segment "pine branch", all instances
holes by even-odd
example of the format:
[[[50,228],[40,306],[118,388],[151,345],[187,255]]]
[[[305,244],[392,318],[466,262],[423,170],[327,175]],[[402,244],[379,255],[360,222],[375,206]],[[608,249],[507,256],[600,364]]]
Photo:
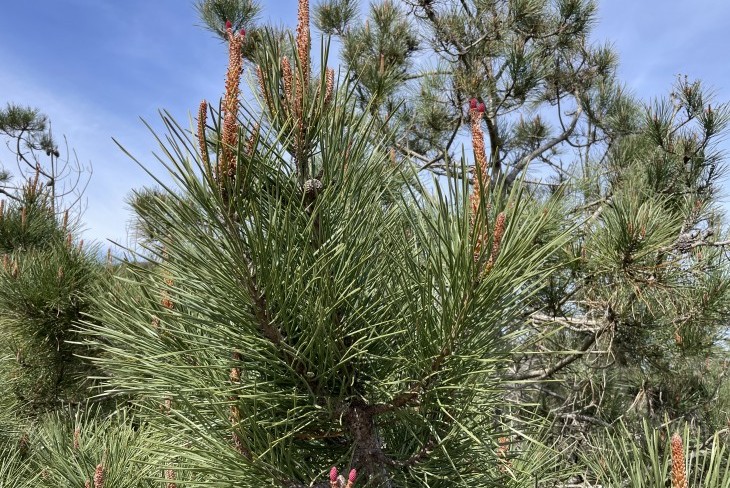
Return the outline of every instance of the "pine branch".
[[[508,187],[511,186],[521,173],[529,164],[529,163],[542,154],[568,139],[574,131],[582,114],[582,109],[579,105],[570,124],[565,131],[558,136],[547,141],[515,163],[512,170],[508,174],[505,179],[505,183]]]
[[[578,348],[572,353],[562,359],[552,366],[544,368],[538,368],[506,376],[506,381],[518,381],[533,380],[542,381],[550,378],[560,371],[586,355],[599,338],[612,327],[615,319],[611,313],[607,313],[607,319],[603,325],[596,330],[590,326],[595,327],[596,322],[590,320],[580,323],[593,332],[588,334]],[[571,321],[572,325],[577,322]]]

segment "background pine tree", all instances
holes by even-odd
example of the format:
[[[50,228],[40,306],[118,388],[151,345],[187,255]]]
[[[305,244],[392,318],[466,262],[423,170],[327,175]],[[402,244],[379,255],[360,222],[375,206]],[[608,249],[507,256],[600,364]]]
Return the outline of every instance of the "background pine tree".
[[[91,390],[97,371],[87,359],[96,352],[81,343],[78,327],[81,320],[92,311],[92,296],[105,286],[111,270],[100,261],[98,247],[78,239],[79,192],[84,190],[79,185],[88,174],[59,160],[60,155],[51,137],[47,119],[36,110],[11,105],[4,111],[0,111],[0,130],[9,140],[9,147],[15,147],[18,168],[6,170],[1,191],[6,198],[0,202],[0,249],[3,265],[0,271],[0,380],[4,393],[0,404],[1,450],[0,486],[79,486],[84,484],[64,485],[60,480],[80,464],[61,446],[47,442],[64,422],[73,433],[81,418],[87,419],[89,412],[102,414],[110,409],[90,408],[99,399],[91,398],[99,392]],[[45,457],[65,460],[52,466],[46,465]],[[69,449],[80,441],[68,436]],[[95,421],[89,421],[89,429],[96,429]],[[94,467],[87,476],[90,481]],[[71,208],[60,207],[70,203]]]
[[[0,251],[4,266],[0,273],[0,322],[3,332],[0,344],[3,356],[2,367],[9,390],[17,402],[16,406],[28,414],[35,414],[72,402],[82,402],[88,397],[89,375],[93,369],[90,364],[78,356],[90,354],[87,347],[72,342],[80,340],[75,331],[78,323],[91,306],[91,297],[103,274],[103,268],[98,261],[96,248],[75,238],[76,226],[72,220],[77,206],[62,211],[57,205],[67,201],[68,193],[57,193],[54,188],[69,188],[79,181],[65,181],[70,175],[60,170],[56,160],[58,152],[48,132],[47,119],[37,111],[10,105],[0,116],[0,131],[14,139],[19,166],[12,179],[6,170],[7,180],[2,192],[8,198],[0,202]],[[35,171],[25,181],[22,165],[35,164]],[[41,166],[38,150],[45,151],[49,160],[48,167]]]
[[[92,167],[81,163],[64,138],[65,148],[60,148],[53,134],[49,118],[38,109],[14,103],[7,103],[6,107],[0,110],[0,134],[5,138],[6,145],[15,161],[0,161],[0,193],[7,199],[17,201],[28,179],[34,180],[38,190],[48,198],[48,204],[54,213],[60,215],[70,209],[77,211],[83,210],[82,198],[92,174]]]

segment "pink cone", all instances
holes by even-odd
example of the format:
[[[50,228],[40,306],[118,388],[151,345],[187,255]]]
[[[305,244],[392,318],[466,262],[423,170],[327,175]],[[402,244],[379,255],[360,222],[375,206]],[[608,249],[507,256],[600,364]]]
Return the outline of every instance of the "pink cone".
[[[337,478],[338,474],[338,472],[337,468],[333,466],[330,471],[330,480],[331,482],[335,482]]]
[[[471,98],[469,103],[470,105],[470,109],[472,109],[472,110],[477,108],[477,104],[478,102],[476,98]]]
[[[485,104],[483,103],[479,103],[477,109],[479,113],[484,113],[485,111]]]
[[[225,24],[226,31],[227,30],[232,28],[232,22],[229,20],[227,20]]]
[[[348,480],[350,483],[354,483],[356,479],[357,474],[356,469],[352,469],[349,474],[348,479]]]

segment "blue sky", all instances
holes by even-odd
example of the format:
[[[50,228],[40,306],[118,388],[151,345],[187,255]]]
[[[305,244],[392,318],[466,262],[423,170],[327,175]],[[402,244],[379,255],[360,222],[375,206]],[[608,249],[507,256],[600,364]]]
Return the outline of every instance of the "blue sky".
[[[95,170],[87,193],[88,207],[83,217],[86,237],[100,241],[111,239],[126,245],[130,213],[124,202],[131,189],[150,183],[150,178],[121,152],[112,141],[113,136],[141,160],[154,165],[155,142],[140,120],[140,116],[159,128],[157,109],[168,109],[179,121],[186,121],[201,99],[216,100],[222,91],[227,49],[200,25],[190,0],[0,0],[0,104],[11,102],[37,106],[51,117],[55,134],[64,133],[82,161],[91,162]],[[643,98],[667,93],[677,74],[686,74],[713,86],[720,100],[730,100],[730,65],[727,61],[730,44],[727,30],[730,23],[730,3],[725,0],[601,0],[599,8],[599,20],[594,30],[594,40],[611,42],[621,58],[621,77],[635,94]],[[264,3],[263,20],[293,26],[296,13],[296,0],[269,0]],[[0,153],[3,163],[10,162]]]

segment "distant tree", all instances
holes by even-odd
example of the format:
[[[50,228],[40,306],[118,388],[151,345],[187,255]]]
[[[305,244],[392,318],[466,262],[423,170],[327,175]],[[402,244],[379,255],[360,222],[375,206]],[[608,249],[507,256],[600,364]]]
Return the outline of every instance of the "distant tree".
[[[138,447],[146,436],[123,410],[110,417],[105,416],[117,406],[96,397],[99,391],[92,388],[99,373],[88,359],[98,352],[81,343],[78,326],[82,320],[91,320],[95,312],[92,297],[109,285],[108,278],[114,268],[99,261],[98,246],[80,240],[77,218],[82,209],[79,203],[91,172],[73,162],[63,161],[51,135],[47,118],[34,109],[10,105],[0,113],[0,133],[5,136],[17,167],[3,172],[0,188],[0,298],[0,387],[3,391],[0,407],[0,487],[19,487],[93,486],[142,487],[158,486],[150,479],[159,472]],[[134,474],[129,474],[130,464],[137,461]]]
[[[51,209],[60,214],[71,208],[75,208],[81,199],[91,177],[92,170],[91,166],[84,166],[66,144],[64,157],[60,151],[52,133],[51,124],[47,116],[34,108],[8,103],[4,109],[0,109],[0,135],[7,137],[6,146],[15,159],[12,165],[0,160],[0,193],[13,200],[20,198],[19,193],[29,180],[35,178],[36,184],[48,189]]]
[[[73,229],[63,216],[57,216],[52,209],[50,191],[35,182],[21,191],[19,200],[0,201],[0,251],[3,268],[0,272],[0,326],[3,332],[0,342],[0,349],[5,356],[1,372],[8,376],[12,393],[26,414],[34,414],[44,410],[56,408],[68,402],[84,402],[91,394],[87,389],[91,364],[75,355],[89,355],[88,347],[74,345],[76,324],[90,311],[91,298],[103,271],[93,246],[73,238]]]
[[[7,386],[21,412],[28,416],[72,402],[83,402],[91,395],[87,390],[90,364],[75,355],[89,355],[86,347],[74,345],[76,324],[90,309],[90,297],[102,272],[94,246],[79,241],[73,219],[91,171],[76,163],[61,159],[60,152],[52,137],[47,117],[35,109],[9,104],[0,114],[0,134],[6,135],[8,147],[16,160],[15,172],[4,168],[0,184],[0,192],[4,198],[0,203],[0,255],[3,267],[0,271],[0,326],[3,332],[0,344],[3,384]]]

